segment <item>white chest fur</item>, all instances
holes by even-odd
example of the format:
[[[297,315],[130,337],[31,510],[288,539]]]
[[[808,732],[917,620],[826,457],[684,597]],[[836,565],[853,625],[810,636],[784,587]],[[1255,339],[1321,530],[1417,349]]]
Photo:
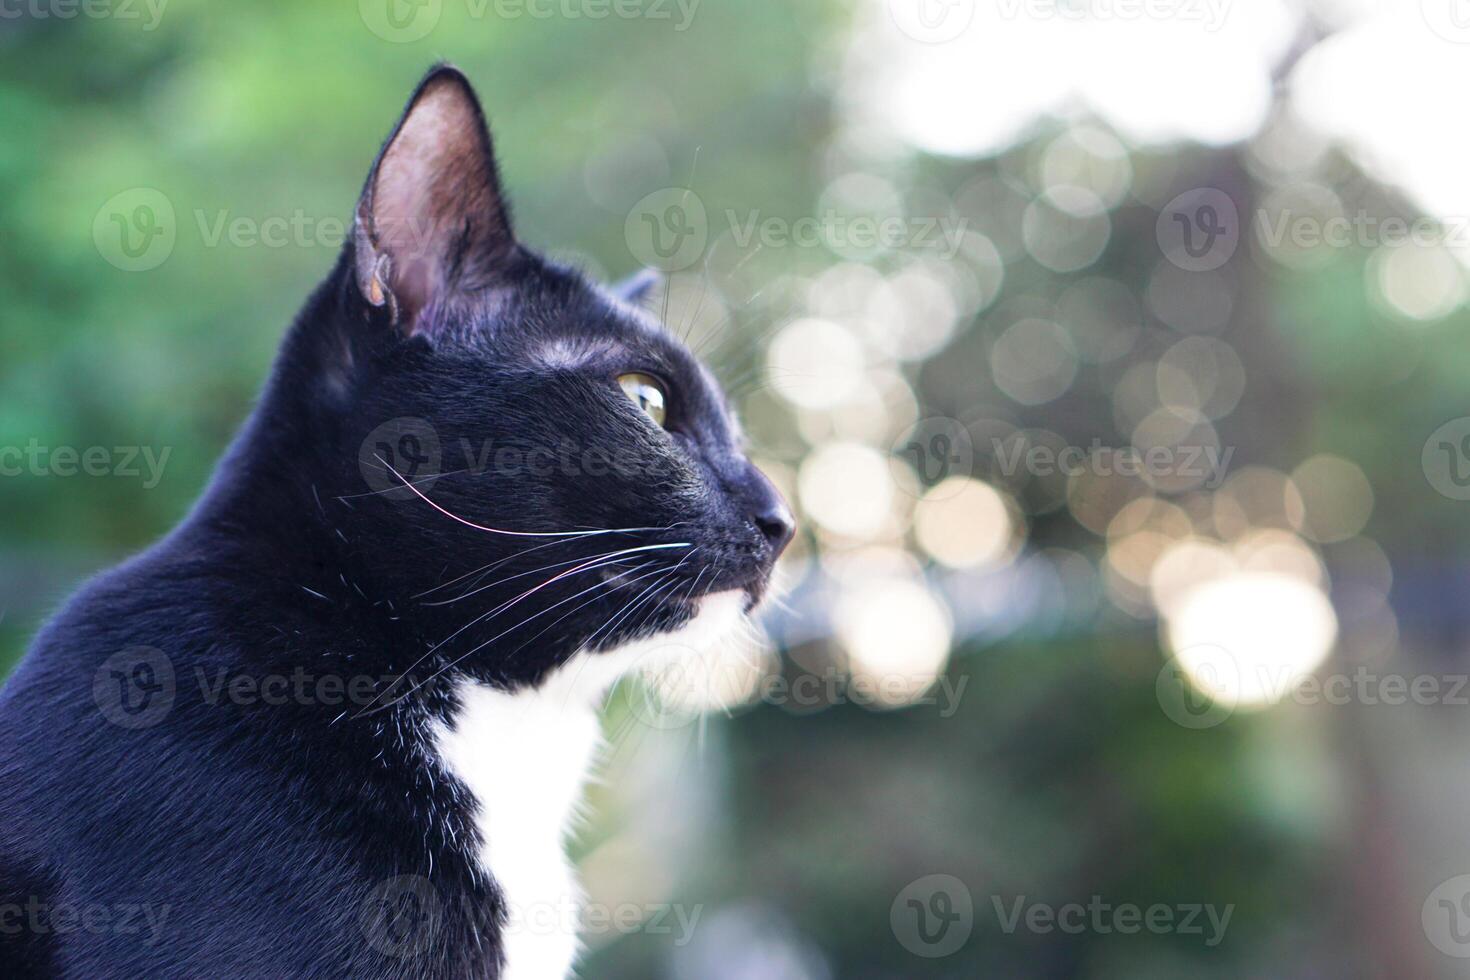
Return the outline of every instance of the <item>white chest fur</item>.
[[[459,688],[461,711],[436,733],[438,753],[446,768],[468,788],[477,802],[477,823],[483,845],[479,859],[505,897],[509,917],[503,934],[506,963],[503,980],[555,980],[569,976],[578,949],[577,926],[582,897],[564,848],[564,840],[600,744],[599,707],[610,685],[627,670],[688,651],[705,649],[731,633],[742,612],[743,595],[722,593],[702,599],[700,615],[681,631],[602,653],[579,655],[535,689],[508,693],[467,681]]]
[[[581,899],[572,870],[564,854],[564,839],[599,742],[599,722],[595,708],[580,699],[570,701],[554,688],[511,694],[467,682],[459,691],[463,706],[452,727],[440,732],[439,749],[446,766],[466,785],[478,802],[477,822],[483,844],[480,862],[492,875],[506,902],[508,918],[504,932],[506,961],[505,980],[567,977],[577,951],[577,912]]]

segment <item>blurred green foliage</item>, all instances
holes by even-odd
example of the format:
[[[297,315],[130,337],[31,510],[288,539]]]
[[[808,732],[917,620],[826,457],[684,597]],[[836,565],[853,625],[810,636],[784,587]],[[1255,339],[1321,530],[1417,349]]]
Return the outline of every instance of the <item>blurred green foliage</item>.
[[[622,234],[625,213],[642,193],[660,186],[695,185],[711,211],[741,205],[780,215],[808,214],[824,181],[819,152],[832,121],[834,49],[850,13],[837,3],[702,2],[687,30],[647,20],[475,16],[473,5],[445,1],[439,25],[421,40],[393,44],[371,32],[355,4],[170,1],[155,29],[113,18],[0,20],[0,296],[0,445],[169,447],[166,474],[155,488],[130,478],[7,478],[0,482],[0,675],[15,662],[42,617],[84,576],[151,542],[183,516],[258,390],[285,326],[336,256],[329,230],[347,219],[368,165],[415,81],[434,60],[452,59],[481,87],[523,237],[535,245],[574,252],[611,278],[635,268]],[[677,869],[679,900],[717,908],[749,903],[776,910],[819,950],[832,976],[1236,976],[1347,975],[1359,937],[1345,933],[1335,789],[1298,776],[1314,764],[1316,747],[1279,719],[1185,732],[1159,712],[1153,686],[1160,662],[1154,635],[1133,625],[1102,638],[1079,633],[967,647],[949,668],[970,685],[954,718],[923,708],[880,714],[848,705],[806,717],[767,706],[713,726],[689,753],[719,789],[694,861]],[[1445,343],[1415,377],[1416,399],[1394,398],[1383,371],[1427,342],[1383,329],[1363,301],[1363,256],[1351,256],[1315,273],[1280,279],[1258,303],[1281,312],[1265,330],[1294,368],[1267,384],[1309,405],[1277,465],[1289,468],[1305,449],[1348,453],[1369,471],[1392,540],[1433,551],[1460,544],[1464,534],[1440,535],[1454,506],[1405,489],[1420,450],[1398,437],[1461,411],[1466,345]],[[1098,893],[1115,903],[1227,901],[1237,907],[1226,942],[1212,950],[1190,936],[1011,935],[1001,932],[990,900],[1084,901]],[[889,903],[915,877],[940,872],[964,878],[976,896],[976,935],[957,956],[920,961],[893,940]],[[113,195],[138,187],[160,190],[177,212],[177,242],[167,262],[143,274],[104,262],[93,240],[94,220]],[[980,384],[979,354],[993,330],[983,321],[921,375],[926,399],[954,416],[995,393]],[[657,146],[650,182],[617,184],[627,199],[589,193],[587,164],[629,134]],[[666,937],[636,935],[598,948],[583,972],[590,977],[671,976]],[[209,244],[213,228],[236,217],[303,221],[308,238],[281,246]],[[1111,275],[1139,283],[1149,272],[1127,249],[1110,252]],[[961,164],[931,164],[922,176],[953,188],[969,175]],[[1274,417],[1270,400],[1240,421],[1237,442]],[[1015,289],[1049,289],[1045,271],[1014,272]],[[1444,336],[1463,327],[1462,317],[1431,328]]]

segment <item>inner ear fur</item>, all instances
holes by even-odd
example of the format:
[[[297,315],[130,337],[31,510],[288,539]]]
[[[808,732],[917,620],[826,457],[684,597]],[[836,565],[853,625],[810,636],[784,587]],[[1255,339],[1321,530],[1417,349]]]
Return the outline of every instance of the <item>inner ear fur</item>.
[[[494,284],[497,269],[509,259],[516,246],[507,207],[502,194],[490,135],[480,104],[467,78],[455,68],[443,64],[430,71],[417,88],[371,170],[357,208],[354,232],[356,282],[362,297],[374,307],[389,307],[393,320],[410,334],[421,328],[420,315],[433,302]]]

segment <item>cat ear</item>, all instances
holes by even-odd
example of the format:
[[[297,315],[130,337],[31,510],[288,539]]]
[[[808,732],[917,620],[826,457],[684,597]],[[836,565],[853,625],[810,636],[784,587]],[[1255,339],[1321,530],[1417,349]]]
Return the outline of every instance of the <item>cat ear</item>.
[[[356,282],[362,297],[374,307],[388,306],[395,322],[408,333],[418,328],[418,317],[431,302],[494,283],[497,271],[517,249],[507,208],[501,194],[491,140],[479,102],[463,73],[443,64],[431,70],[421,82],[372,168],[357,208],[354,231]]]
[[[637,305],[644,303],[656,288],[663,283],[663,276],[657,269],[645,268],[612,286],[613,293],[628,304]]]

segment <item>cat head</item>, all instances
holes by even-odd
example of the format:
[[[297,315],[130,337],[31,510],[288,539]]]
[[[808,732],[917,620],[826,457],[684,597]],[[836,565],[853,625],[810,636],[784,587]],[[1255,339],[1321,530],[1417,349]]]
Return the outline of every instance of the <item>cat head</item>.
[[[463,74],[439,66],[422,81],[370,172],[336,277],[304,318],[314,322],[316,369],[304,380],[324,426],[338,505],[330,517],[354,564],[404,618],[420,617],[439,661],[455,660],[510,683],[535,679],[580,650],[601,651],[685,628],[709,606],[749,608],[762,597],[775,560],[793,535],[792,517],[778,492],[745,456],[738,424],[711,373],[638,302],[655,281],[646,275],[612,289],[541,256],[516,240],[480,104]]]

